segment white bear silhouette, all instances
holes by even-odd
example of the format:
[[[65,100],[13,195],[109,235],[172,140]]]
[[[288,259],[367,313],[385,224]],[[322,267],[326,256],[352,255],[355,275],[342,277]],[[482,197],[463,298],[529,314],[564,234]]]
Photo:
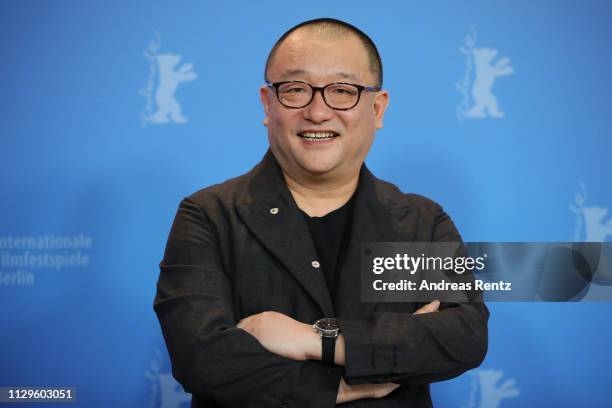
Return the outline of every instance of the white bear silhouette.
[[[585,220],[586,228],[585,242],[604,242],[607,237],[612,234],[612,218],[610,218],[604,223],[604,219],[608,213],[608,208],[595,206],[583,207],[580,209]]]
[[[501,400],[518,396],[520,392],[515,386],[515,379],[510,379],[499,385],[496,384],[503,377],[503,371],[491,369],[481,369],[476,372],[480,383],[480,403],[479,408],[498,408],[500,404]]]
[[[578,216],[577,223],[577,227],[574,238],[575,242],[581,240],[581,233],[584,229],[584,236],[582,240],[586,242],[604,242],[608,236],[612,235],[612,218],[605,219],[608,213],[608,207],[592,206],[586,206],[587,194],[585,185],[582,183],[580,184],[581,192],[576,194],[573,204],[570,204],[570,209]]]
[[[497,49],[482,48],[477,49],[473,49],[472,52],[476,68],[476,77],[471,92],[475,104],[466,112],[466,116],[474,118],[482,118],[486,116],[485,110],[491,117],[498,118],[504,117],[504,113],[499,110],[498,103],[491,90],[496,77],[501,76],[509,75],[514,72],[513,68],[509,65],[509,58],[502,58],[494,65],[490,64],[497,55]]]
[[[163,374],[157,374],[161,392],[161,401],[160,408],[180,408],[182,404],[186,403],[191,401],[191,395],[184,392],[181,386],[178,384],[170,373]]]
[[[158,54],[154,56],[159,69],[159,84],[156,91],[155,98],[158,110],[148,120],[153,123],[167,123],[170,119],[176,123],[186,123],[187,119],[181,114],[181,107],[175,97],[175,93],[179,84],[182,82],[191,81],[197,78],[197,74],[193,70],[193,64],[184,64],[177,70],[174,69],[181,59],[181,55],[173,54]]]

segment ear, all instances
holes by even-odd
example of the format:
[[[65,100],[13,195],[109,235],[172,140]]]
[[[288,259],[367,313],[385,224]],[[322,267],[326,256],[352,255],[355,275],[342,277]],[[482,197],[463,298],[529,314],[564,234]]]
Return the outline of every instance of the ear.
[[[386,90],[382,90],[377,92],[375,97],[374,104],[374,112],[376,120],[375,124],[377,129],[383,128],[383,120],[384,114],[388,106],[389,102],[389,95]]]
[[[266,85],[264,85],[260,87],[260,99],[262,103],[262,105],[264,109],[265,117],[263,121],[263,125],[267,127],[268,126],[270,109],[270,92],[273,90]]]

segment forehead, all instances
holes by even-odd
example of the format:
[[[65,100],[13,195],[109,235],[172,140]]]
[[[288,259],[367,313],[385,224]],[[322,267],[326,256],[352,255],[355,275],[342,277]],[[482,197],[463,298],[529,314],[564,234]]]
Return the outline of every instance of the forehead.
[[[269,67],[269,77],[271,81],[279,81],[291,79],[302,79],[314,81],[319,80],[348,80],[369,83],[375,79],[370,70],[368,53],[361,41],[353,34],[336,37],[314,33],[307,30],[298,30],[287,37],[279,47]]]

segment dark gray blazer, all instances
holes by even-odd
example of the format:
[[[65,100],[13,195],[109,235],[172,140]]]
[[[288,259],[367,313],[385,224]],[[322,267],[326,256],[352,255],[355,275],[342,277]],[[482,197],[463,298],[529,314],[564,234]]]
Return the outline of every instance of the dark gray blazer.
[[[428,383],[451,378],[479,365],[486,354],[488,310],[483,303],[442,303],[440,312],[417,315],[411,314],[421,305],[413,303],[364,303],[360,301],[360,241],[457,241],[462,239],[452,222],[439,205],[421,196],[403,193],[393,185],[378,179],[363,165],[355,198],[350,240],[343,265],[339,273],[337,298],[331,299],[322,272],[311,264],[317,257],[308,227],[284,181],[280,167],[269,150],[262,161],[247,174],[201,190],[181,201],[168,239],[160,273],[154,305],[171,358],[173,375],[193,397],[192,407],[334,407],[341,375],[348,384],[392,381],[403,385],[383,399],[364,399],[343,405],[347,407],[430,407],[431,403]],[[254,337],[235,326],[241,318],[264,311],[278,311],[302,322],[311,323],[322,317],[338,316],[346,344],[346,367],[328,366],[318,361],[297,362],[267,352]]]

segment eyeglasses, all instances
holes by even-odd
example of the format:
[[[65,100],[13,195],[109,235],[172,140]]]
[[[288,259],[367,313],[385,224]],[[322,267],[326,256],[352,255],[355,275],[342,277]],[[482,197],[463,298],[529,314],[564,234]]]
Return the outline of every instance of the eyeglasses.
[[[284,82],[269,83],[268,87],[275,89],[279,102],[284,106],[288,108],[295,109],[303,108],[309,105],[314,98],[316,91],[320,91],[324,101],[330,108],[337,110],[348,110],[353,108],[359,103],[360,97],[362,92],[375,92],[380,91],[380,87],[368,87],[356,84],[348,83],[335,83],[329,84],[323,87],[315,87],[307,83],[300,81],[282,81]]]

